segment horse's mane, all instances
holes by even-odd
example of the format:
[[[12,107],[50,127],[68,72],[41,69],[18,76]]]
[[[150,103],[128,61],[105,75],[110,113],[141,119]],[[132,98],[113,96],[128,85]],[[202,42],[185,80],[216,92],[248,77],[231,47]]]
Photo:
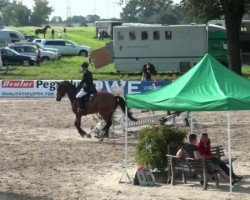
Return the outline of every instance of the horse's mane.
[[[70,82],[68,81],[63,81],[62,84],[69,85],[72,90],[74,90],[72,89],[76,90],[76,86]]]

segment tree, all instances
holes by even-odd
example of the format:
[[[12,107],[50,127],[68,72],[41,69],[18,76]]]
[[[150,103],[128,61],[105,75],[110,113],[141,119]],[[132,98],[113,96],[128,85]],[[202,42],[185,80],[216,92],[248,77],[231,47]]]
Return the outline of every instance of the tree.
[[[125,3],[126,5],[123,9],[122,14],[121,12],[121,17],[123,21],[134,22],[147,22],[151,17],[151,19],[154,18],[159,15],[168,10],[168,8],[172,6],[173,2],[172,0],[131,0],[129,1],[120,1],[120,3]],[[154,21],[155,23],[157,22],[155,21]]]
[[[61,23],[62,22],[62,18],[59,16],[53,16],[51,20],[52,23]]]
[[[0,25],[3,25],[3,12],[4,8],[10,4],[9,0],[0,0]]]
[[[86,22],[86,21],[85,17],[80,15],[76,16],[74,15],[73,17],[70,17],[65,21],[69,23],[69,22],[72,23],[77,23]]]
[[[9,6],[4,7],[2,14],[4,22],[6,25],[21,26],[25,26],[29,25],[29,20],[31,12],[27,7],[20,2],[18,2],[18,3],[14,0],[13,3],[8,5]]]
[[[172,6],[167,9],[167,10],[160,13],[157,18],[157,23],[164,24],[180,24],[180,19],[181,21],[179,10],[178,12],[178,7],[176,6]]]
[[[217,19],[223,17],[225,21],[227,32],[228,51],[229,55],[229,66],[231,70],[241,75],[242,74],[241,69],[240,42],[239,41],[241,24],[243,16],[247,11],[250,5],[250,0],[212,0],[208,1],[204,0],[182,0],[180,4],[182,11],[184,15],[192,16],[197,19],[201,19],[201,20],[206,22],[212,19]]]
[[[94,23],[96,21],[100,20],[100,17],[97,15],[88,15],[85,17],[87,22],[90,23]]]
[[[45,23],[49,20],[49,15],[52,13],[53,9],[53,8],[48,6],[49,2],[46,0],[34,0],[35,5],[34,5],[33,9],[33,13],[31,15],[31,24],[35,26],[40,26]]]

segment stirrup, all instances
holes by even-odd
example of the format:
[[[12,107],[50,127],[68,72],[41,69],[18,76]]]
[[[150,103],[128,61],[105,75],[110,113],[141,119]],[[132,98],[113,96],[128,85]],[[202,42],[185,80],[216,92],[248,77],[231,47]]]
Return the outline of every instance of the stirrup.
[[[82,108],[78,108],[77,111],[79,113],[83,112],[84,109]]]

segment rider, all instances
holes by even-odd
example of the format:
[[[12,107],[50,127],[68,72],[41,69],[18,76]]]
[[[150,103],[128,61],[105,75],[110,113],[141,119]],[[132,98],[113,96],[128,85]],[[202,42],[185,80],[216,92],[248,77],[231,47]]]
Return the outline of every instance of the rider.
[[[88,69],[89,64],[87,62],[83,62],[81,65],[81,67],[83,71],[83,77],[81,81],[77,87],[77,90],[81,89],[80,90],[77,94],[76,97],[78,101],[78,112],[82,112],[85,107],[85,96],[89,94],[93,94],[97,93],[97,91],[93,82],[93,78],[92,74]]]

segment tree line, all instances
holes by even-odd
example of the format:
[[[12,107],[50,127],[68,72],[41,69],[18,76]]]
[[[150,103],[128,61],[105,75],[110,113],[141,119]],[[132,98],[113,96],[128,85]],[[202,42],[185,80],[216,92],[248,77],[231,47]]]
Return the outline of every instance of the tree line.
[[[48,4],[50,3],[46,0],[32,0],[34,1],[34,5],[32,10],[22,3],[22,1],[18,1],[14,0],[13,2],[10,2],[10,0],[0,0],[0,25],[3,26],[18,26],[16,27],[25,26],[40,26],[44,24],[48,24],[49,22],[56,23],[62,23],[62,22],[70,24],[71,23],[79,23],[83,25],[87,25],[87,23],[92,23],[100,19],[101,18],[97,15],[87,15],[86,17],[82,16],[75,16],[69,17],[65,20],[63,21],[61,17],[62,16],[55,16],[50,20],[49,21],[49,17],[53,11],[54,11],[52,6],[51,8]]]

